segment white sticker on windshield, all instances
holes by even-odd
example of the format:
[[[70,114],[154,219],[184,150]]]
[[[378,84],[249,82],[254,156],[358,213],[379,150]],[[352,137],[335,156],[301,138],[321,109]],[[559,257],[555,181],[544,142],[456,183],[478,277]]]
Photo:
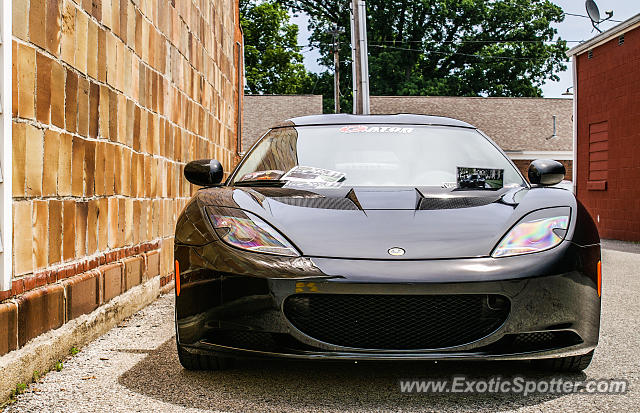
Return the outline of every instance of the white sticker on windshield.
[[[279,179],[284,181],[293,182],[301,182],[336,183],[343,180],[346,175],[342,172],[307,166],[295,166]]]
[[[330,189],[339,188],[342,186],[342,182],[325,182],[303,181],[289,181],[283,186],[284,188],[305,189]]]
[[[339,132],[344,133],[397,133],[408,134],[413,133],[414,129],[415,128],[407,127],[376,126],[354,125],[350,125],[348,126],[344,126],[339,129]]]

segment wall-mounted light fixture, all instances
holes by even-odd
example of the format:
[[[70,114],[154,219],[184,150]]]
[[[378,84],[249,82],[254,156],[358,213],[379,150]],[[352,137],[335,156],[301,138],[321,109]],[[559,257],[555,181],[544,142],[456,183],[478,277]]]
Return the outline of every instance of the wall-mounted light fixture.
[[[570,86],[570,87],[566,89],[566,91],[561,94],[564,96],[572,96],[575,94],[570,90],[573,89],[573,86]]]

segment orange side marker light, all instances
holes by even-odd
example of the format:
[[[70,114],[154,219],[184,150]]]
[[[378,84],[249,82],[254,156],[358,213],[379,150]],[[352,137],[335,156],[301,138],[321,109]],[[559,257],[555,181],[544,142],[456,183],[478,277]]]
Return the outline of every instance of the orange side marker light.
[[[597,268],[597,292],[599,297],[601,297],[601,290],[602,276],[601,261],[598,261]]]
[[[175,279],[176,295],[179,296],[180,294],[180,277],[179,264],[178,260],[175,260]]]

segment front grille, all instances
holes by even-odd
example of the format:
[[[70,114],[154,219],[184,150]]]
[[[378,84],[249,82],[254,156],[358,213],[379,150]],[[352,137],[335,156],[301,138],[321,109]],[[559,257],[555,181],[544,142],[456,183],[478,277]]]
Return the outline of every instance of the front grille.
[[[499,295],[396,295],[300,294],[288,297],[284,303],[284,313],[287,318],[298,330],[314,339],[338,346],[367,349],[399,350],[432,349],[456,346],[466,344],[487,336],[497,330],[508,317],[510,305],[508,299]]]

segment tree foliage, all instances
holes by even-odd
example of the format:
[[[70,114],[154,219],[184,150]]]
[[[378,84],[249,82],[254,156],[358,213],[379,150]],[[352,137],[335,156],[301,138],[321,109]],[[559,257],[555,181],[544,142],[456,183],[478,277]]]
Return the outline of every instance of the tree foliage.
[[[244,37],[244,52],[246,68],[246,93],[257,94],[293,94],[302,93],[308,88],[311,81],[303,63],[303,58],[297,45],[298,26],[289,22],[289,15],[287,9],[273,1],[240,0],[240,19]]]
[[[557,72],[564,70],[566,42],[555,40],[557,32],[550,24],[563,21],[563,10],[548,0],[367,0],[370,83],[370,95],[532,96],[542,96],[541,86],[548,80],[558,80]],[[344,63],[341,74],[345,103],[349,104],[351,83],[349,19],[350,13],[350,0],[325,1],[319,0],[275,0],[296,12],[305,12],[310,18],[311,44],[322,52],[321,64],[332,68],[331,37],[326,32],[336,23],[347,30],[342,40],[341,59]],[[325,81],[316,82],[316,86],[328,85],[330,89],[321,91],[327,98],[332,97],[332,86]],[[327,74],[320,74],[319,79],[325,78]]]

